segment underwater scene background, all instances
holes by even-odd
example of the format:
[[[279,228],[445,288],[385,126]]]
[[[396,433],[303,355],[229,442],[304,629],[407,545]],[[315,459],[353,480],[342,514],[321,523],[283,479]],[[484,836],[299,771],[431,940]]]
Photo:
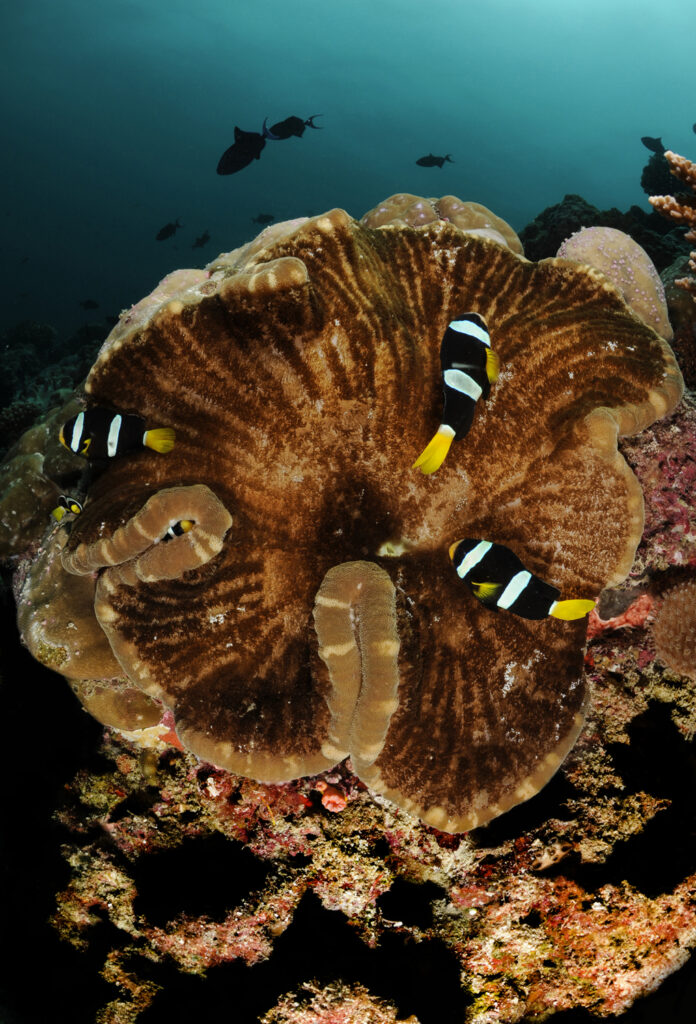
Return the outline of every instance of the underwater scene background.
[[[3,206],[0,409],[1,708],[2,744],[0,1024],[147,1024],[189,1018],[300,1024],[553,1021],[574,1024],[617,1014],[628,1023],[692,1019],[696,991],[696,756],[696,306],[693,277],[696,170],[675,177],[665,150],[696,162],[696,9],[685,0],[480,2],[212,0],[25,0],[2,10]],[[428,534],[475,480],[486,495],[470,520],[503,531],[501,508],[541,493],[527,552],[541,574],[544,532],[553,517],[579,523],[577,551],[603,532],[623,538],[635,561],[574,569],[570,538],[557,579],[597,604],[586,624],[542,624],[533,651],[485,607],[474,611],[482,666],[499,645],[504,690],[517,662],[553,659],[555,678],[581,667],[584,702],[563,690],[570,739],[523,795],[458,811],[456,771],[444,756],[432,783],[451,812],[403,791],[386,768],[343,759],[323,773],[317,761],[282,783],[253,781],[194,723],[195,709],[224,702],[220,689],[184,697],[143,681],[145,729],[135,728],[133,672],[116,680],[133,644],[141,662],[195,665],[197,640],[221,613],[205,588],[212,579],[196,561],[180,572],[199,573],[195,600],[174,585],[163,605],[190,601],[190,650],[157,651],[137,585],[98,591],[108,614],[93,616],[95,577],[114,571],[110,557],[59,581],[71,542],[77,561],[111,530],[138,517],[140,485],[155,493],[199,482],[192,469],[221,452],[223,469],[200,482],[241,493],[268,452],[290,469],[229,518],[283,536],[279,558],[249,566],[249,578],[327,580],[329,564],[366,556],[345,525],[366,492],[351,475],[368,431],[351,387],[368,392],[387,439],[374,456],[380,479],[363,503],[375,520],[374,562],[393,574],[403,658],[446,634],[450,599]],[[441,317],[452,268],[440,253],[449,246],[460,254],[493,318],[488,324],[524,323],[500,332],[501,382],[515,381],[514,397],[479,408],[469,442],[471,466],[454,481],[455,454],[425,483],[401,454],[418,434],[419,401],[433,405],[418,453],[439,423]],[[366,346],[416,336],[399,390],[375,354],[372,374],[331,372],[315,395],[311,373],[291,402],[306,418],[300,423],[232,386],[239,368],[262,372],[235,333],[235,314],[252,338],[265,336],[255,293],[280,334],[318,323],[325,308]],[[92,401],[176,423],[175,456],[140,452],[88,470],[59,433],[83,409],[87,373]],[[636,428],[620,429],[618,481],[627,463],[643,491],[644,522],[624,494],[608,503],[615,462],[594,492],[578,467],[591,459],[579,443],[566,461],[543,443],[613,394]],[[293,483],[315,413],[330,408],[333,396],[344,402],[334,430],[303,464],[307,491],[326,493],[337,519],[309,501],[301,527]],[[226,302],[240,362],[213,360],[217,326],[190,332],[187,303]],[[640,265],[633,291],[618,280],[636,252],[611,236],[592,236],[595,253],[562,248],[578,230],[599,227],[630,237],[660,276]],[[468,240],[455,203],[380,203],[400,193],[483,204],[485,227]],[[407,740],[436,748],[446,729],[406,720],[399,780],[410,773]],[[308,307],[282,305],[301,261],[321,283]],[[320,635],[293,656],[304,687],[330,648]],[[168,509],[160,550],[183,551],[189,519]],[[218,404],[225,388],[255,429],[244,464],[236,419]],[[605,393],[614,351],[602,332],[636,345]],[[521,454],[507,456],[495,411],[516,419]],[[208,338],[210,389],[196,392],[199,350],[191,337]],[[394,508],[412,528],[401,547],[381,529]],[[576,389],[564,405],[553,390],[564,359]],[[293,560],[316,524],[316,566]],[[320,716],[306,691],[292,731]],[[80,514],[55,514],[60,494],[79,495]],[[176,270],[205,267],[219,294],[198,277],[166,278]],[[88,638],[70,639],[89,619],[109,656]],[[558,254],[592,273],[538,265]],[[432,240],[432,272],[412,229]],[[263,276],[263,252],[278,259],[278,275]],[[676,197],[659,213],[647,200],[656,194]],[[419,359],[434,375],[426,388],[413,368]],[[594,349],[574,324],[592,321]]]

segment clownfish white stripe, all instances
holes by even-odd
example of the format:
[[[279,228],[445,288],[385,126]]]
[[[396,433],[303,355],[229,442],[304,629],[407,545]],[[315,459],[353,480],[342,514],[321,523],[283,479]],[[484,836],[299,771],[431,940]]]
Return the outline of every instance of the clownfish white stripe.
[[[457,573],[460,578],[464,579],[467,575],[483,558],[492,546],[492,542],[484,541],[480,541],[464,558],[457,567]]]
[[[457,321],[450,321],[448,327],[459,333],[465,334],[470,336],[481,342],[490,348],[490,337],[487,331],[475,323],[467,320]]]
[[[505,588],[497,602],[498,608],[508,609],[517,599],[526,587],[533,576],[529,571],[525,570],[515,574]]]
[[[113,418],[109,427],[107,442],[107,452],[109,457],[112,457],[116,455],[118,447],[118,443],[122,420],[121,414],[117,414]]]
[[[79,451],[82,436],[84,421],[84,412],[80,412],[75,420],[69,446],[72,451],[76,453]]]
[[[482,395],[482,389],[470,375],[458,369],[447,369],[443,375],[445,385],[450,387],[455,390],[468,396],[475,401]]]

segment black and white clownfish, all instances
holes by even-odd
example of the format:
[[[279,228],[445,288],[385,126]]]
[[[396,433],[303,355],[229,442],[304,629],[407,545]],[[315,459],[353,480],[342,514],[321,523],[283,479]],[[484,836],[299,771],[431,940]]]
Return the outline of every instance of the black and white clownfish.
[[[194,525],[193,521],[184,519],[186,520],[181,520],[171,525],[162,539],[164,541],[168,541],[184,534],[190,531]]]
[[[99,406],[87,409],[63,424],[59,436],[60,442],[69,450],[86,458],[94,460],[110,458],[136,451],[146,447],[161,453],[167,453],[174,447],[175,431],[171,428],[161,428],[147,429],[145,421],[142,417],[132,414],[122,414]]]
[[[461,440],[471,428],[476,404],[479,397],[488,398],[491,384],[497,379],[499,370],[499,359],[490,346],[490,339],[486,324],[482,317],[475,313],[466,313],[459,319],[450,322],[445,332],[441,345],[440,357],[444,392],[444,407],[442,421],[437,432],[414,463],[412,468],[419,468],[423,474],[431,474],[441,466],[453,440]]]
[[[81,502],[74,498],[66,495],[60,495],[58,501],[57,507],[52,510],[52,515],[59,523],[65,515],[69,513],[76,516],[80,514],[83,509]]]
[[[449,548],[449,554],[458,575],[470,588],[476,598],[484,605],[494,610],[503,609],[528,619],[537,620],[550,616],[566,620],[578,619],[588,614],[596,604],[595,600],[583,599],[559,600],[560,591],[528,571],[518,557],[506,546],[488,541],[467,538],[456,542]]]

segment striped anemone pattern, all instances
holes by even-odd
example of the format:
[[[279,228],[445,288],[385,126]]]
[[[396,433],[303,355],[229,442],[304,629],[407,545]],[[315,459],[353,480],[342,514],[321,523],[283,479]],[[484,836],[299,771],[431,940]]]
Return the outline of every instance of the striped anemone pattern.
[[[669,346],[627,308],[616,289],[598,272],[557,258],[534,264],[491,239],[468,235],[450,223],[361,225],[339,209],[321,216],[272,226],[243,248],[221,256],[203,271],[178,271],[119,320],[86,381],[87,403],[144,416],[148,425],[175,427],[177,445],[166,455],[147,450],[115,459],[92,483],[63,555],[67,588],[73,572],[97,573],[95,612],[128,681],[172,709],[181,742],[202,759],[262,781],[279,782],[325,770],[350,754],[354,770],[370,787],[441,830],[460,831],[480,824],[537,792],[556,770],[579,734],[587,698],[583,670],[584,622],[530,621],[480,606],[453,572],[447,548],[460,537],[478,537],[510,546],[529,569],[570,597],[592,598],[627,574],[642,530],[642,496],[636,480],[617,449],[617,435],[637,432],[675,406],[682,382]],[[443,403],[438,349],[448,322],[472,310],[485,318],[502,370],[487,402],[479,402],[472,429],[431,477],[409,468],[438,425]],[[171,524],[184,517],[194,524],[189,533],[162,541]]]

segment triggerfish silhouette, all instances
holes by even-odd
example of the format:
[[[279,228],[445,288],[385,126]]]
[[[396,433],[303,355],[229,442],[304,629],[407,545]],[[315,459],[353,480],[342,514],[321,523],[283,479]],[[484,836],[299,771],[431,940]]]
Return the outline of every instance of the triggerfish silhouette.
[[[437,166],[442,168],[445,162],[449,162],[454,163],[450,154],[444,156],[436,156],[431,153],[426,156],[421,157],[414,162],[418,165],[425,167],[432,167]]]
[[[221,156],[217,166],[217,172],[220,176],[234,173],[249,165],[254,159],[258,160],[265,145],[265,137],[259,132],[246,132],[235,126],[234,131],[234,143]]]
[[[458,575],[470,588],[475,597],[484,605],[493,610],[507,610],[526,619],[537,620],[550,616],[565,620],[581,619],[592,610],[596,602],[589,599],[560,600],[560,591],[527,570],[519,558],[506,546],[488,541],[468,538],[453,543],[448,552]]]
[[[263,132],[264,138],[275,141],[288,139],[292,136],[298,137],[302,137],[306,126],[320,131],[322,126],[318,126],[313,123],[314,119],[323,115],[319,114],[315,114],[304,120],[296,116],[291,116],[281,121],[276,123],[269,128],[267,126],[267,118],[263,121]]]
[[[174,222],[170,222],[163,226],[158,232],[156,236],[156,240],[161,241],[173,236],[178,229],[182,226],[178,219]]]
[[[485,321],[477,313],[467,313],[457,320],[451,321],[446,330],[441,345],[440,356],[444,393],[444,408],[441,423],[437,432],[412,466],[427,475],[436,471],[442,464],[453,440],[459,440],[465,436],[472,424],[476,403],[479,397],[487,399],[490,393],[490,386],[497,378],[499,370],[499,359],[490,346],[490,339]]]
[[[148,429],[143,418],[134,414],[118,413],[103,407],[95,406],[83,411],[66,422],[60,429],[59,440],[69,451],[91,460],[110,458],[148,448],[163,454],[171,451],[175,442],[175,430],[167,427]]]

